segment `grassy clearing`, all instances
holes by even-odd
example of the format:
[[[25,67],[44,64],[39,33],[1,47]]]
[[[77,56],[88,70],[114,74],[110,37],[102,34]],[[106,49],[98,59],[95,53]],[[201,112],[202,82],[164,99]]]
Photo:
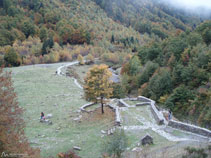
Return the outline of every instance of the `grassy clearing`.
[[[19,105],[25,109],[24,116],[26,124],[25,132],[32,146],[41,148],[42,157],[55,156],[57,153],[66,151],[70,149],[74,146],[79,146],[83,149],[79,153],[80,156],[88,158],[99,157],[100,155],[100,144],[102,139],[101,136],[101,129],[104,129],[106,124],[110,124],[109,120],[99,120],[93,123],[76,123],[73,119],[79,116],[77,112],[81,106],[87,103],[82,97],[83,91],[76,86],[71,78],[58,76],[54,75],[57,67],[60,65],[55,63],[55,65],[41,66],[30,66],[7,69],[12,72],[12,76],[14,83],[14,87],[18,97]],[[40,114],[43,110],[46,116],[47,114],[51,114],[54,116],[50,119],[53,123],[53,125],[48,125],[44,123],[39,123]]]
[[[101,145],[106,137],[102,137],[101,130],[107,130],[112,127],[113,124],[114,114],[111,109],[105,107],[105,114],[101,115],[101,109],[97,108],[95,112],[82,114],[77,112],[81,106],[87,103],[83,98],[83,91],[75,85],[73,79],[68,77],[58,76],[54,75],[56,70],[61,64],[54,64],[52,65],[44,65],[30,66],[7,69],[7,70],[12,71],[12,75],[14,83],[14,87],[18,97],[19,105],[25,109],[24,116],[26,124],[25,132],[32,146],[41,148],[42,157],[54,156],[60,152],[64,152],[70,149],[74,146],[79,146],[82,150],[78,152],[79,156],[86,158],[97,158],[101,156]],[[135,130],[125,131],[129,138],[130,149],[131,148],[135,147],[142,137],[147,134],[153,135],[154,145],[150,146],[150,149],[161,149],[173,144],[176,142],[171,142],[150,129],[146,130]],[[149,106],[141,106],[136,108],[129,108],[128,111],[121,111],[123,119],[123,125],[126,126],[144,125],[144,122],[137,120],[137,116],[142,116],[146,121],[155,123],[150,111]],[[51,114],[54,116],[50,119],[53,123],[53,125],[49,125],[39,122],[40,114],[42,111],[46,114]],[[89,66],[76,66],[77,72],[80,76],[82,78]],[[173,135],[187,137],[182,132],[174,130],[170,131]],[[79,116],[82,115],[82,122],[80,123],[73,120]],[[90,109],[100,107],[98,103]]]
[[[86,108],[85,109],[85,110],[90,111],[92,111],[102,106],[100,105],[102,104],[95,104]]]
[[[139,116],[143,117],[146,121],[154,122],[154,118],[153,118],[151,113],[150,106],[141,106],[139,107],[133,108],[129,108],[126,112],[125,110],[125,115],[129,115],[127,116],[131,118],[138,119],[135,117]]]
[[[139,142],[140,144],[141,138],[142,138],[147,134],[151,135],[153,138],[153,143],[155,144],[151,145],[150,144],[150,149],[157,149],[174,144],[175,144],[175,142],[171,142],[169,141],[165,138],[160,136],[160,135],[149,129],[145,130],[139,130],[127,131],[127,135],[129,138],[129,147],[132,148],[136,147]],[[142,146],[143,150],[145,147]]]

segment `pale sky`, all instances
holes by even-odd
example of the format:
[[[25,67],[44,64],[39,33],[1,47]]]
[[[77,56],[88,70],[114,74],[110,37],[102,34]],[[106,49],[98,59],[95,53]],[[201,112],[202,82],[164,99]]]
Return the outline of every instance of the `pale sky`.
[[[191,8],[194,9],[200,7],[204,7],[202,8],[210,9],[211,11],[211,0],[164,0],[167,1],[173,4],[174,5],[176,5],[180,7],[183,7],[191,9]]]

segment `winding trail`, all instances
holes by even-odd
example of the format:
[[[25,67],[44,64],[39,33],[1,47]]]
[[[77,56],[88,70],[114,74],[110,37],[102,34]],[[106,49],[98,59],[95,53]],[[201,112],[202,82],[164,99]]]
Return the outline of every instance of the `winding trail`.
[[[62,71],[63,68],[67,68],[68,66],[72,66],[77,64],[80,62],[77,61],[73,61],[75,62],[71,62],[61,66],[57,68],[56,74],[60,76],[64,76],[65,75]],[[78,88],[83,89],[83,87],[78,83],[77,79],[73,78],[74,82]]]
[[[123,107],[119,109],[127,112],[128,116],[133,118],[142,123],[144,125],[134,126],[123,126],[121,127],[125,130],[143,130],[150,129],[158,134],[163,137],[170,141],[178,142],[185,141],[199,141],[198,139],[188,138],[190,137],[185,138],[183,137],[181,138],[177,136],[172,135],[172,134],[165,131],[166,127],[167,127],[166,125],[162,125],[162,126],[157,125],[156,121],[152,119],[151,121],[147,120],[142,116],[132,113],[131,112],[127,110],[128,109]],[[66,69],[68,66],[72,66],[77,64],[80,62],[76,61],[72,61],[74,62],[65,63],[64,65],[58,67],[56,73],[57,75],[61,76],[65,76],[65,73],[62,72],[62,69]],[[73,78],[75,84],[78,88],[83,89],[83,87],[78,83],[77,79]],[[153,116],[149,112],[151,118],[153,118]],[[116,105],[118,104],[113,104],[114,107],[118,106]],[[204,138],[200,136],[198,136],[202,138],[201,140],[205,139]],[[129,107],[132,108],[138,108],[136,107]],[[186,133],[188,132],[183,132]]]

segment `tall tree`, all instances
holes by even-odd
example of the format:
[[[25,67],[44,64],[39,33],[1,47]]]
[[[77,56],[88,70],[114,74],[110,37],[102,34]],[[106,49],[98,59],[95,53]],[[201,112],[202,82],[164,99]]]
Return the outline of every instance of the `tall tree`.
[[[85,83],[84,87],[85,95],[86,100],[91,101],[93,101],[97,103],[100,100],[102,111],[102,115],[104,112],[103,107],[104,101],[105,103],[105,98],[110,98],[113,92],[112,83],[110,80],[110,78],[112,74],[109,70],[107,65],[101,64],[103,65],[96,65],[91,68],[87,74],[85,78]]]
[[[22,117],[23,110],[18,106],[16,95],[12,86],[11,75],[11,73],[7,73],[7,72],[4,73],[2,68],[0,68],[0,152],[2,155],[6,154],[10,155],[13,154],[17,154],[17,158],[21,155],[24,157],[38,158],[40,157],[40,153],[38,149],[35,149],[31,148],[25,136],[24,135],[24,121]]]

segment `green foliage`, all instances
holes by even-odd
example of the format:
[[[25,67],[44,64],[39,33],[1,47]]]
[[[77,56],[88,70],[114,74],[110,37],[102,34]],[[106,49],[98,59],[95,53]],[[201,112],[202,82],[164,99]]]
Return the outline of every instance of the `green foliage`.
[[[14,43],[15,38],[13,34],[5,29],[0,29],[0,46],[11,45],[12,45],[13,41]]]
[[[203,39],[204,41],[207,45],[211,44],[211,27],[206,29],[205,29],[202,34]]]
[[[200,43],[202,43],[202,39],[201,35],[195,32],[193,33],[191,33],[188,37],[188,42],[191,46],[195,46]]]
[[[40,37],[41,41],[45,41],[48,35],[47,30],[45,27],[42,27],[40,30]]]
[[[50,48],[53,48],[54,44],[54,42],[51,36],[49,39],[48,37],[48,39],[44,41],[42,48],[42,55],[48,54],[50,50]]]
[[[169,53],[173,53],[176,58],[177,62],[179,59],[180,61],[181,55],[185,49],[186,48],[188,47],[187,41],[184,37],[180,36],[180,37],[173,38],[169,39],[169,40],[166,45],[165,49],[166,49],[165,51]]]
[[[3,0],[3,7],[6,12],[7,13],[11,5],[12,5],[12,1],[10,0]]]
[[[152,45],[146,46],[140,49],[139,53],[138,54],[139,57],[142,63],[143,64],[144,64],[148,61],[150,61],[148,60],[152,61],[158,58],[161,53],[162,55],[162,50],[160,44],[158,43],[153,43]]]
[[[32,21],[24,21],[21,25],[21,29],[23,33],[24,33],[27,38],[30,36],[33,36],[35,33],[35,27]]]
[[[144,70],[142,72],[139,76],[138,78],[139,86],[140,86],[145,83],[149,81],[150,78],[158,67],[159,65],[150,61],[148,61],[145,66]]]
[[[180,86],[173,90],[173,92],[166,101],[165,103],[166,107],[170,108],[174,113],[175,111],[175,115],[180,117],[182,118],[187,115],[188,111],[188,107],[187,106],[189,105],[189,101],[194,99],[195,96],[192,91],[188,89],[189,88],[183,85]]]
[[[130,75],[136,75],[139,71],[140,73],[140,69],[141,63],[138,57],[139,56],[133,56],[130,61],[129,63],[129,67],[130,71],[129,70]]]
[[[6,66],[19,66],[21,63],[20,58],[17,52],[12,48],[10,48],[6,54],[5,53],[4,59],[6,63]]]
[[[171,93],[172,89],[173,86],[171,77],[169,72],[165,70],[162,71],[157,74],[156,74],[150,79],[149,84],[149,93],[152,98],[156,100],[160,98],[162,96],[166,94],[167,94]]]
[[[173,72],[173,81],[175,85],[177,85],[182,82],[188,84],[188,82],[192,80],[194,73],[193,75],[194,71],[194,67],[192,65],[188,66],[186,66],[186,67],[181,64],[178,64],[174,67]]]
[[[162,31],[158,29],[154,28],[152,29],[152,33],[153,33],[158,36],[162,39],[164,39],[168,37],[168,35]]]
[[[128,146],[128,139],[126,135],[125,134],[124,130],[120,129],[121,130],[117,129],[116,130],[112,136],[109,136],[108,140],[103,144],[103,153],[107,153],[108,155],[113,157],[116,158],[120,158],[122,157],[122,153],[125,151]]]
[[[111,97],[116,98],[120,98],[118,99],[123,98],[124,98],[126,94],[125,95],[126,92],[122,86],[122,85],[118,83],[114,83],[113,86],[113,96]]]

